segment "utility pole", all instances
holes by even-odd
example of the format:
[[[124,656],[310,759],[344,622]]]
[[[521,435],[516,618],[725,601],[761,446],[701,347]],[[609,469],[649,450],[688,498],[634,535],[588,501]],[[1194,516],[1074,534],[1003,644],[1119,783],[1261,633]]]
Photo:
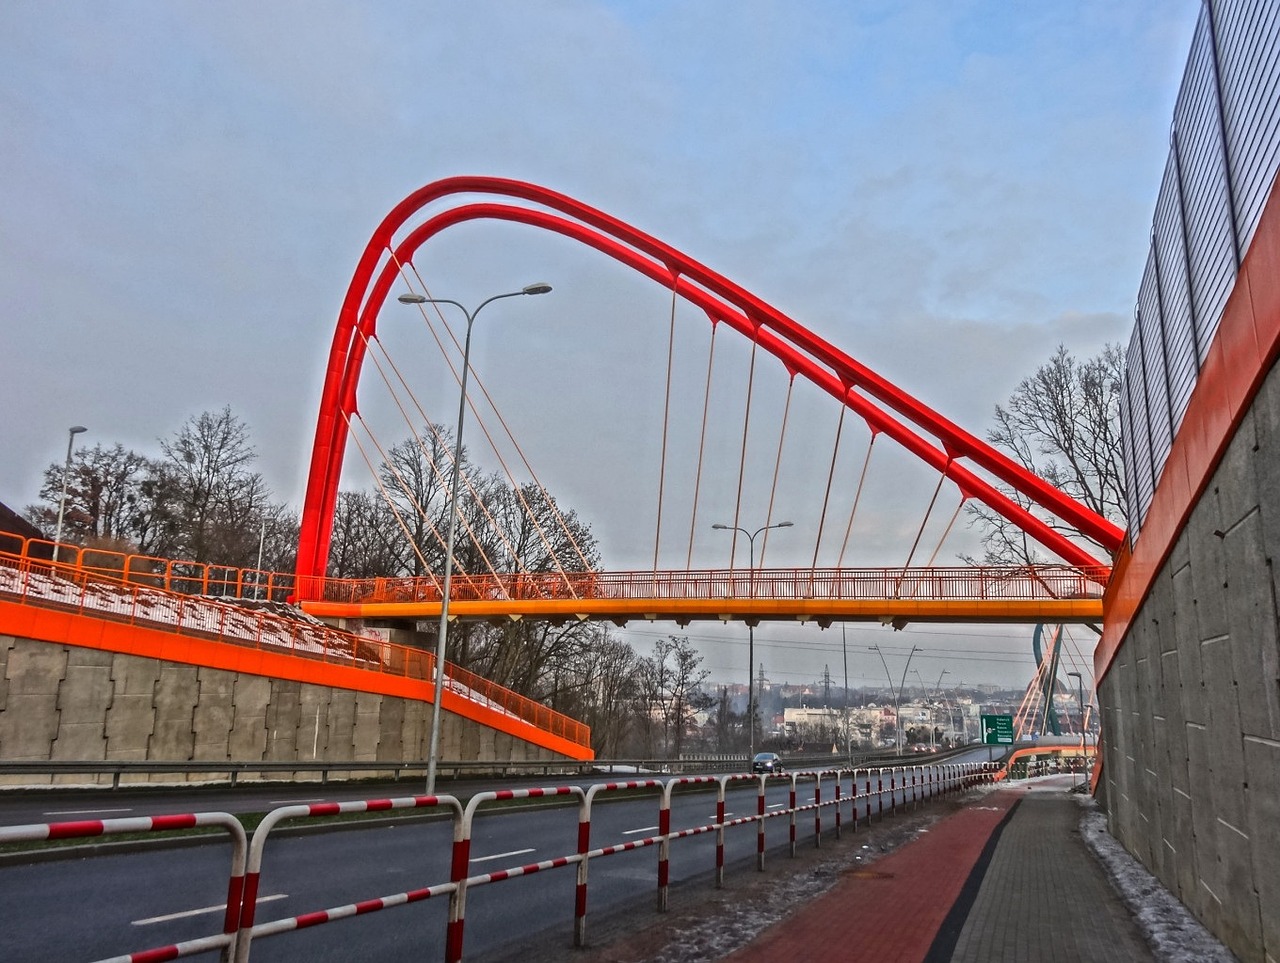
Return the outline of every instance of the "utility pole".
[[[850,717],[850,701],[847,648],[847,627],[842,624],[842,646],[844,673],[844,693],[842,721],[846,740],[846,748],[849,765],[852,766],[852,727]]]
[[[758,675],[755,691],[762,695],[764,686],[767,681],[764,671],[763,662],[759,662]],[[751,724],[753,737],[752,746],[755,746],[754,735],[756,724],[756,717],[759,707],[759,699],[757,698],[752,714]]]

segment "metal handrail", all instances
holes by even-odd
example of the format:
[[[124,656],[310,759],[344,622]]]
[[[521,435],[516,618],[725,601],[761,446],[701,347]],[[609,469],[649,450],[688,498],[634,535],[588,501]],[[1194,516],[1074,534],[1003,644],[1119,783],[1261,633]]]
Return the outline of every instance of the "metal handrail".
[[[317,773],[322,784],[327,784],[334,773],[390,773],[395,781],[406,775],[426,773],[427,760],[248,761],[42,760],[0,760],[0,778],[18,776],[58,776],[73,775],[112,776],[111,788],[119,788],[125,776],[225,774],[230,785],[239,785],[242,777],[254,775]],[[442,760],[437,765],[444,777],[532,775],[647,774],[730,773],[741,772],[747,757],[726,755],[717,759],[687,758],[677,760],[638,758],[578,762],[570,759],[511,761]],[[786,763],[791,769],[829,764],[865,766],[883,762],[918,761],[918,756],[899,757],[892,754],[855,753],[851,758],[845,755],[813,754],[787,756]],[[930,761],[942,761],[973,747],[967,746],[934,754]]]

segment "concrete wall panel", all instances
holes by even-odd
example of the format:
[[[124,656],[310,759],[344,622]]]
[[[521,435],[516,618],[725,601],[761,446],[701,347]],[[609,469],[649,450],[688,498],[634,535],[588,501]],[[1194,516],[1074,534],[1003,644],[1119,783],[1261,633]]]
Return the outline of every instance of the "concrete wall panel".
[[[105,723],[106,749],[106,760],[143,761],[149,759],[148,752],[156,721],[152,694],[131,694],[125,695],[117,693],[107,711]]]
[[[1258,842],[1252,849],[1252,872],[1260,907],[1280,907],[1280,865],[1274,841],[1277,829],[1280,825],[1280,742],[1248,736],[1245,740],[1246,768],[1250,776],[1246,797],[1250,836]],[[1280,961],[1280,913],[1262,912],[1259,919],[1262,947],[1267,959]]]
[[[266,751],[268,740],[267,713],[272,694],[272,680],[257,676],[237,675],[234,677],[232,726],[228,740],[228,751],[232,759],[261,761],[267,758]]]
[[[331,758],[337,760],[350,760],[355,758],[356,693],[348,690],[334,692],[330,705],[330,748]]]
[[[381,732],[380,720],[381,705],[383,697],[373,693],[357,692],[355,702],[354,754],[353,758],[358,761],[376,761],[379,757],[378,745]]]
[[[195,734],[193,758],[198,760],[219,761],[230,759],[230,738],[234,721],[234,674],[212,670],[204,670],[199,673],[197,700],[193,713],[193,727]]]
[[[301,687],[299,695],[300,717],[297,741],[299,758],[312,761],[328,757],[328,714],[331,691],[319,686],[306,684]]]
[[[1273,368],[1250,416],[1245,418],[1143,602],[1130,621],[1124,641],[1100,687],[1104,735],[1103,754],[1109,824],[1117,838],[1154,873],[1243,961],[1280,960],[1280,871],[1273,840],[1280,821],[1280,618],[1274,560],[1280,552],[1280,374]]]
[[[271,698],[266,710],[266,725],[268,732],[266,759],[270,761],[284,761],[298,758],[298,732],[301,722],[301,682],[289,680],[273,679],[271,683]]]
[[[1225,541],[1227,582],[1230,587],[1231,603],[1228,616],[1229,633],[1232,640],[1231,651],[1241,725],[1243,733],[1280,740],[1280,647],[1273,579],[1269,564],[1264,559],[1262,521],[1260,512],[1256,509],[1246,515],[1230,530]]]
[[[191,759],[194,752],[194,709],[198,695],[198,669],[193,666],[162,664],[156,683],[154,696],[155,722],[149,746],[149,759]]]
[[[9,686],[7,675],[8,660],[10,653],[17,641],[14,637],[0,635],[0,712],[4,711]]]
[[[424,760],[429,752],[430,703],[146,659],[118,653],[0,636],[0,672],[4,679],[4,703],[0,707],[0,758],[16,760],[309,761],[386,761]],[[447,711],[442,718],[441,759],[492,761],[555,757],[553,753],[534,754],[529,744]],[[151,781],[171,780],[166,774]]]
[[[404,754],[403,728],[407,701],[400,699],[383,698],[381,702],[379,719],[378,758],[391,760],[407,758]]]
[[[66,678],[62,680],[57,697],[59,720],[58,732],[52,747],[53,758],[61,760],[105,760],[107,742],[105,728],[106,714],[112,697],[110,653],[90,653],[100,658],[83,660],[76,658],[80,650],[70,650]],[[106,664],[102,664],[101,656],[106,656]]]
[[[1203,646],[1206,689],[1209,695],[1210,722],[1206,730],[1210,764],[1209,792],[1216,815],[1236,827],[1244,823],[1242,787],[1245,781],[1242,743],[1229,636],[1205,642]]]

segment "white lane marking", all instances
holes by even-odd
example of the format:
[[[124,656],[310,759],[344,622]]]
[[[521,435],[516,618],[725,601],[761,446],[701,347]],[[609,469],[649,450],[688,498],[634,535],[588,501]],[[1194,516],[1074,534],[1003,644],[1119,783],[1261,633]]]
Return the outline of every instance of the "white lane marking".
[[[766,808],[772,809],[785,808],[787,804],[777,803],[779,804],[769,804]]]
[[[622,835],[632,835],[646,833],[655,832],[660,828],[657,826],[652,826],[622,832]]]
[[[159,923],[201,915],[222,912],[226,909],[226,903],[203,908],[180,912],[133,921],[132,925],[141,926]],[[269,902],[287,898],[287,894],[280,893],[257,898],[257,904]]]
[[[271,800],[267,801],[267,805],[278,806],[301,804],[308,804],[329,801],[324,797],[316,797],[318,798],[302,799],[278,800]]]
[[[110,813],[125,813],[133,811],[132,808],[105,808],[101,809],[67,810],[61,811],[47,811],[43,815],[50,816],[82,815]]]
[[[524,849],[482,857],[473,857],[469,861],[475,863],[507,858],[508,857],[519,856],[536,851],[531,848]]]

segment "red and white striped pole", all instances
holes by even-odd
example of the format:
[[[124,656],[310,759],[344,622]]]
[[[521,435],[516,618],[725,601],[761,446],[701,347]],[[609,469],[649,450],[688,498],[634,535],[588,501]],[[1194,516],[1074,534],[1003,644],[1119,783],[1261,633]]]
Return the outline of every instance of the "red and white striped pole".
[[[761,775],[759,779],[757,801],[757,871],[764,871],[764,865],[766,845],[765,828],[766,798],[765,783],[767,779],[767,775]]]

